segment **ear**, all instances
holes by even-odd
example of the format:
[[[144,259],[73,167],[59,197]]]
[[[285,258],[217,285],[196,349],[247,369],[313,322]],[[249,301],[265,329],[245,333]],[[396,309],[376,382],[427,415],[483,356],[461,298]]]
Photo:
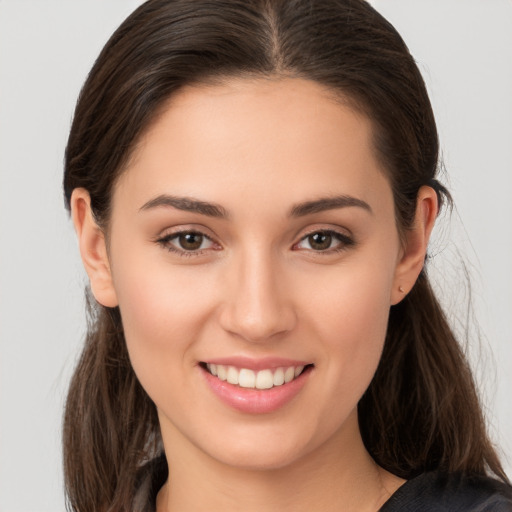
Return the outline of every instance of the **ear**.
[[[414,222],[412,228],[406,231],[406,237],[401,255],[395,271],[395,275],[391,297],[391,305],[399,303],[411,289],[414,285],[424,265],[428,243],[438,212],[438,205],[437,194],[434,189],[428,186],[422,186],[419,191],[417,197],[416,210]]]
[[[84,188],[75,188],[71,197],[71,209],[73,222],[78,239],[80,252],[85,269],[89,277],[92,292],[97,301],[105,307],[114,307],[118,305],[117,297],[114,289],[104,233],[95,220],[92,213],[89,193]]]

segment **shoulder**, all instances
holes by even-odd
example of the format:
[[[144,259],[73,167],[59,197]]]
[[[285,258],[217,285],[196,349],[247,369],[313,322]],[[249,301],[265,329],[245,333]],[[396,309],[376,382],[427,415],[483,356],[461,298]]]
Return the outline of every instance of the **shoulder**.
[[[429,472],[421,475],[407,482],[395,492],[380,510],[380,512],[396,512],[401,511],[416,512],[512,512],[512,488],[500,481],[484,476],[467,476],[460,474],[447,474],[439,472]]]

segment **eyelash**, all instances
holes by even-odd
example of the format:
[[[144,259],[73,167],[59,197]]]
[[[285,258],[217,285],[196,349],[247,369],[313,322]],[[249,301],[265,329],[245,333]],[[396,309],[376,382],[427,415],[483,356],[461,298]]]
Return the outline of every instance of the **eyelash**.
[[[300,250],[298,246],[309,238],[314,235],[322,235],[331,237],[339,242],[337,246],[323,250],[305,249],[309,252],[315,253],[319,255],[326,254],[330,254],[342,252],[355,245],[355,241],[349,236],[333,230],[323,229],[317,229],[305,234],[297,243],[293,245],[293,249]],[[212,248],[192,250],[181,249],[170,243],[183,235],[197,235],[219,247],[208,235],[196,230],[184,230],[166,235],[156,240],[157,243],[170,252],[175,253],[182,257],[190,257],[199,256]]]

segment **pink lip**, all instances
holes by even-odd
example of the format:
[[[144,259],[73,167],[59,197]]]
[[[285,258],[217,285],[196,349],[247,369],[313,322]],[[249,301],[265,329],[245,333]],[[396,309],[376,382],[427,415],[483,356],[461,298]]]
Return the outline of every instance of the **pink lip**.
[[[237,410],[245,413],[256,414],[270,413],[282,407],[293,399],[300,391],[306,383],[311,373],[311,367],[307,368],[302,374],[290,382],[267,390],[262,390],[240,387],[221,380],[211,374],[205,369],[199,367],[205,378],[207,384],[214,394],[221,399],[224,403]],[[253,369],[247,366],[230,363],[233,367]],[[302,364],[283,364],[275,367],[286,366],[299,366]],[[262,368],[270,368],[273,366],[265,366]],[[213,364],[226,364],[218,362]]]
[[[205,363],[214,364],[218,364],[226,366],[232,366],[241,369],[243,368],[255,371],[266,369],[276,369],[281,367],[285,368],[293,366],[305,366],[311,363],[311,361],[301,361],[283,358],[267,357],[259,359],[250,358],[248,357],[238,356],[236,357],[230,357],[207,360]]]

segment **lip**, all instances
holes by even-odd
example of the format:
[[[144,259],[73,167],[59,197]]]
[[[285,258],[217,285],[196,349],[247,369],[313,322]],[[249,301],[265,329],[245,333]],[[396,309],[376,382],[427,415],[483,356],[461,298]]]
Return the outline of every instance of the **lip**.
[[[223,381],[212,375],[204,368],[198,366],[209,388],[220,400],[232,408],[247,414],[266,414],[276,411],[290,402],[298,395],[308,380],[312,369],[312,365],[307,367],[300,375],[290,382],[279,386],[264,390],[245,388]],[[308,364],[295,361],[291,364],[268,366],[270,360],[266,361],[267,366],[261,366],[262,360],[256,362],[252,361],[252,365],[239,365],[240,358],[209,360],[212,364],[229,364],[240,368],[255,369],[266,369],[277,368],[281,366],[304,366]],[[281,362],[290,361],[282,359]],[[219,361],[230,361],[225,363]],[[270,361],[277,361],[275,358]]]

